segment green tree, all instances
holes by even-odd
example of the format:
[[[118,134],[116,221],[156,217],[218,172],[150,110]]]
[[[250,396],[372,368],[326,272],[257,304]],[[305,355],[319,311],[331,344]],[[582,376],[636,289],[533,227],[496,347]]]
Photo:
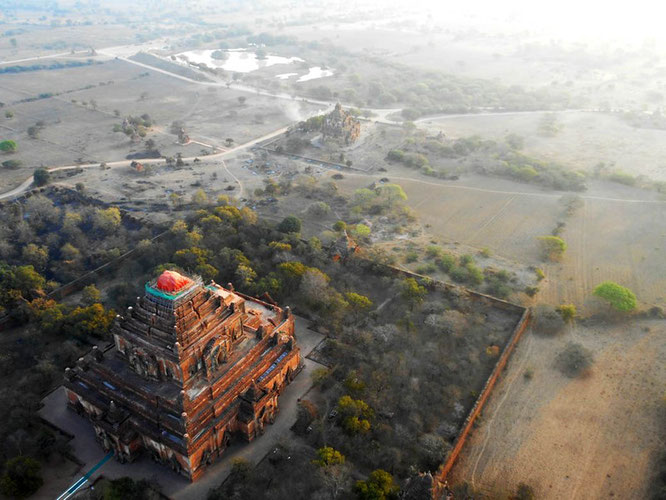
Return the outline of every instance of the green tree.
[[[182,201],[182,197],[178,194],[174,192],[172,192],[169,196],[169,198],[174,207],[177,207],[181,205]]]
[[[366,188],[361,188],[354,191],[352,198],[352,205],[357,206],[362,208],[366,208],[378,197],[376,192]]]
[[[356,312],[362,312],[368,310],[372,305],[372,301],[367,297],[354,292],[347,292],[345,295],[345,299],[349,304],[352,309]]]
[[[360,399],[354,399],[348,395],[340,397],[336,408],[340,416],[340,422],[344,430],[351,435],[367,433],[371,427],[370,420],[374,417],[374,412],[366,402]]]
[[[338,232],[341,232],[346,229],[347,226],[345,222],[341,220],[339,220],[333,225],[333,229]]]
[[[192,196],[192,202],[196,205],[201,206],[205,206],[208,202],[208,198],[204,190],[202,189],[198,189]]]
[[[353,226],[352,232],[354,236],[362,238],[366,238],[370,235],[371,231],[370,227],[364,224],[360,223]]]
[[[509,133],[505,138],[506,143],[514,150],[519,150],[523,149],[524,145],[524,138],[520,135],[513,133]]]
[[[234,275],[236,279],[235,281],[241,289],[247,289],[254,281],[257,276],[256,272],[248,265],[243,263],[240,263],[237,268]]]
[[[39,298],[34,300],[30,303],[31,316],[38,321],[40,330],[47,334],[54,335],[60,333],[63,327],[65,319],[65,306],[58,304],[53,299],[43,299]]]
[[[553,261],[559,261],[564,254],[567,248],[566,243],[560,237],[548,235],[550,236],[544,236],[538,237],[544,258]]]
[[[174,255],[174,262],[184,269],[194,269],[200,266],[208,264],[212,256],[212,253],[206,249],[198,247],[190,247],[190,248],[178,250]],[[234,268],[237,267],[237,263],[235,263]]]
[[[427,294],[427,289],[423,286],[419,284],[415,278],[406,278],[402,284],[402,297],[409,303],[411,310],[415,306],[423,302]]]
[[[46,268],[48,261],[49,254],[48,253],[48,248],[44,246],[38,246],[33,243],[31,243],[23,248],[22,255],[23,260],[27,263],[42,271]]]
[[[319,201],[312,204],[308,207],[308,214],[316,218],[320,218],[326,216],[330,211],[330,206],[326,203],[322,201]]]
[[[109,234],[109,233],[113,232],[119,228],[121,223],[121,214],[119,209],[115,207],[110,207],[106,209],[97,209],[94,214],[93,219],[93,225],[96,230]]]
[[[293,215],[289,215],[283,219],[277,227],[277,230],[284,233],[300,233],[302,225],[301,220],[297,217]]]
[[[24,498],[29,496],[36,492],[43,484],[43,480],[40,474],[41,466],[37,461],[32,458],[24,456],[19,456],[7,461],[4,466],[5,471],[3,475],[0,479],[0,489],[4,495],[14,498]]]
[[[325,467],[334,465],[345,464],[345,456],[341,453],[333,448],[328,446],[323,447],[318,449],[317,452],[317,459],[313,460],[313,463],[321,467]]]
[[[614,282],[607,281],[598,285],[594,290],[594,295],[603,299],[609,302],[610,306],[619,311],[628,312],[636,308],[637,304],[637,299],[634,293],[630,290]]]
[[[45,285],[46,281],[34,268],[32,265],[25,265],[14,268],[11,287],[20,290],[23,296],[27,297],[35,295],[42,291]]]
[[[17,149],[17,144],[15,141],[11,140],[5,140],[1,142],[0,143],[0,151],[7,153],[12,153],[16,151]]]
[[[71,331],[76,335],[82,338],[86,338],[92,336],[99,338],[103,338],[107,337],[115,317],[115,312],[112,310],[106,310],[99,302],[86,307],[78,307],[66,316],[65,323],[71,327]]]
[[[386,184],[376,188],[376,192],[379,197],[386,199],[386,202],[389,207],[393,206],[394,203],[398,201],[407,201],[407,196],[403,189],[400,185],[396,184]]]
[[[35,185],[40,187],[45,185],[49,183],[51,178],[51,174],[47,169],[42,167],[35,170],[33,176]]]
[[[577,313],[576,306],[572,304],[563,304],[556,309],[561,315],[565,322],[572,322],[575,318]]]
[[[99,289],[93,284],[83,287],[82,294],[82,302],[87,305],[90,305],[101,302],[101,293]]]
[[[354,486],[354,490],[359,500],[381,500],[398,499],[399,488],[395,483],[391,474],[381,469],[377,469],[371,473],[367,480],[364,481],[358,480]]]

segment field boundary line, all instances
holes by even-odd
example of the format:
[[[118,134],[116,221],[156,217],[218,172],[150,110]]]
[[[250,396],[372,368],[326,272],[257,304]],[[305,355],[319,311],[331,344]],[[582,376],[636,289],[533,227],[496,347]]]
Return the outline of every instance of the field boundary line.
[[[497,414],[510,393],[513,386],[520,374],[524,366],[528,360],[532,345],[532,337],[529,335],[525,356],[519,368],[517,368],[516,372],[512,379],[508,382],[505,392],[497,406],[493,415],[486,423],[486,435],[481,449],[474,464],[470,478],[470,482],[473,487],[475,487],[475,482],[474,478],[476,473],[479,462],[484,453],[490,438],[492,425],[496,418]]]
[[[457,189],[498,194],[531,196],[547,198],[560,198],[564,195],[571,192],[565,191],[557,193],[526,192],[516,191],[496,190],[471,186],[448,184],[437,182],[427,181],[417,178],[396,176],[392,176],[391,179],[407,181],[428,185],[446,188]],[[578,194],[582,199],[604,201],[634,203],[659,204],[666,204],[666,200],[627,199]],[[373,174],[349,173],[346,175],[374,178],[380,176]]]

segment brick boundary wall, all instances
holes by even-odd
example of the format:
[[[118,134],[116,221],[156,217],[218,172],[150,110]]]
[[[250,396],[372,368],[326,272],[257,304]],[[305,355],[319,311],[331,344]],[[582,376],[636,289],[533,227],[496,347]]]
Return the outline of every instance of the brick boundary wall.
[[[466,418],[464,426],[455,441],[453,447],[446,460],[437,471],[436,478],[440,483],[444,484],[450,471],[453,467],[465,443],[467,438],[472,431],[475,423],[490,395],[498,378],[508,362],[509,358],[529,323],[531,315],[530,309],[526,308],[514,330],[510,339],[486,383],[483,390],[477,399],[472,409]]]
[[[103,264],[92,270],[86,272],[82,275],[50,292],[46,296],[50,298],[61,300],[65,297],[81,289],[89,284],[94,283],[94,277],[116,269],[118,265],[134,254],[139,249],[135,246],[123,254]],[[17,200],[21,198],[27,199],[36,194],[55,193],[69,193],[77,196],[82,204],[86,205],[109,208],[114,205],[81,194],[71,189],[57,186],[45,186],[28,191],[15,200],[9,201],[0,201],[0,209],[13,204]],[[129,220],[135,223],[139,223],[153,230],[158,227],[146,221],[138,219],[133,215],[125,210],[119,209],[123,219]],[[0,318],[0,332],[12,325],[12,319],[8,316],[4,316]],[[169,232],[168,228],[149,239],[152,242],[160,238]]]
[[[461,430],[455,440],[452,448],[443,464],[441,464],[436,474],[434,474],[435,484],[432,491],[433,499],[439,498],[446,484],[447,477],[461,452],[467,439],[492,392],[495,385],[517,344],[527,327],[531,318],[531,309],[501,299],[449,283],[440,281],[403,269],[390,265],[374,263],[366,259],[362,259],[369,265],[375,265],[385,269],[393,274],[428,281],[428,287],[432,289],[440,289],[446,291],[461,290],[474,299],[479,300],[504,310],[511,310],[517,313],[521,313],[520,318],[513,330],[511,335],[491,373],[468,415]]]
[[[497,308],[523,314],[528,308],[502,299],[466,288],[462,286],[438,280],[398,267],[386,264],[376,263],[360,257],[360,259],[365,261],[369,266],[377,266],[386,270],[395,275],[401,275],[409,278],[413,278],[427,281],[426,288],[439,289],[448,292],[459,290],[477,300],[480,300]]]
[[[274,154],[298,159],[308,161],[306,162],[318,163],[323,165],[335,167],[335,168],[339,169],[356,171],[366,173],[369,171],[367,170],[359,169],[359,168],[338,163],[332,162],[326,160],[314,158],[292,153],[285,151],[277,151],[276,149],[272,149],[265,146],[256,146],[255,148]]]

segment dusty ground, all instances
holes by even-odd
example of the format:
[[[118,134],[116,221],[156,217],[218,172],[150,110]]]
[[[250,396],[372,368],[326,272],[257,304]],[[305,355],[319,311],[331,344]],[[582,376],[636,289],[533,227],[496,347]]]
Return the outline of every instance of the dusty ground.
[[[123,160],[128,154],[145,150],[144,143],[133,144],[123,133],[113,133],[114,124],[120,124],[125,116],[147,114],[156,122],[146,138],[153,139],[161,155],[174,156],[179,152],[186,156],[197,156],[213,150],[208,146],[223,147],[228,137],[240,144],[292,123],[319,108],[311,104],[282,101],[222,87],[213,88],[184,81],[119,60],[108,60],[101,64],[79,68],[0,75],[0,101],[7,103],[0,117],[0,139],[14,139],[18,144],[18,153],[0,155],[0,161],[15,159],[24,163],[20,169],[12,170],[3,168],[0,177],[0,191],[19,184],[39,166],[71,165],[80,159],[87,162]],[[169,132],[172,121],[181,121],[193,142],[184,146],[176,143],[176,136]],[[60,92],[84,88],[89,85],[95,85],[91,89],[78,90],[52,98],[23,103],[16,101],[45,92]],[[36,140],[28,136],[26,130],[40,120],[46,124]],[[4,110],[11,110],[15,116],[9,119],[4,116]],[[89,105],[93,99],[96,103],[96,110]],[[238,98],[242,96],[247,99],[241,104]],[[120,117],[114,116],[117,109]]]
[[[542,293],[538,298],[547,303],[556,304],[574,302],[582,309],[588,304],[593,288],[602,281],[615,280],[633,289],[643,305],[664,305],[666,281],[666,263],[662,257],[666,242],[666,202],[659,200],[654,193],[609,183],[594,183],[588,192],[581,194],[585,206],[572,217],[563,217],[562,192],[546,191],[524,184],[480,176],[466,176],[459,181],[449,182],[411,174],[407,171],[394,170],[383,174],[403,187],[408,197],[408,204],[414,208],[420,223],[430,226],[427,231],[446,242],[458,243],[477,250],[487,247],[497,256],[544,268],[548,279],[540,285]],[[560,220],[567,223],[562,236],[569,246],[561,263],[543,263],[536,237],[550,234]],[[344,172],[345,179],[338,181],[342,191],[352,193],[354,189],[366,186],[380,176]]]
[[[663,257],[666,246],[666,203],[654,204],[628,203],[603,200],[587,199],[583,208],[569,220],[562,236],[568,243],[569,247],[561,263],[544,265],[544,270],[551,279],[547,280],[540,298],[544,302],[554,304],[574,302],[580,307],[594,307],[594,299],[589,299],[593,288],[601,281],[612,280],[625,285],[633,290],[644,305],[666,305],[666,262]]]
[[[473,434],[451,476],[451,482],[467,481],[486,493],[495,494],[512,489],[521,481],[534,487],[537,498],[597,499],[601,498],[644,499],[652,465],[661,442],[659,422],[666,377],[666,345],[663,341],[666,325],[662,319],[623,324],[588,327],[577,326],[559,337],[550,338],[531,332],[522,340],[483,414],[482,423]],[[568,379],[553,367],[555,356],[572,339],[592,350],[596,358],[590,375],[580,379]],[[528,368],[534,373],[530,381],[523,376]]]

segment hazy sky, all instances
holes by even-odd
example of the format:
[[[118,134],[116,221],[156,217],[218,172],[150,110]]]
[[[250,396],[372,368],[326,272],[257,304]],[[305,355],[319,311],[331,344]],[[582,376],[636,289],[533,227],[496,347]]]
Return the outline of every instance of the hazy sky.
[[[448,2],[441,0],[414,0],[414,4],[420,4],[431,10],[438,19],[455,21],[462,18],[470,21],[474,19],[483,26],[488,21],[506,23],[506,27],[512,30],[517,29],[530,28],[534,30],[547,30],[548,35],[571,39],[601,39],[616,38],[640,43],[647,38],[654,38],[666,42],[665,18],[666,14],[666,3],[662,0],[603,1],[597,0],[466,0],[462,2]]]

